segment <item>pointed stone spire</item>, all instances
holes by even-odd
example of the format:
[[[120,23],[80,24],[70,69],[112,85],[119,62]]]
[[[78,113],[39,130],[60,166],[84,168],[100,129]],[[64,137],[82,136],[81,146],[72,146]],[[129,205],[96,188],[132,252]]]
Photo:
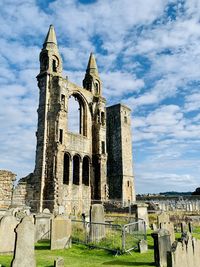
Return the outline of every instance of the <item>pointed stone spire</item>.
[[[49,30],[45,39],[43,46],[43,48],[45,48],[49,45],[52,45],[57,46],[57,41],[55,32],[54,27],[53,25],[50,25]]]
[[[94,75],[99,76],[98,71],[98,70],[94,54],[92,53],[91,52],[89,59],[86,72],[87,74],[91,74]]]

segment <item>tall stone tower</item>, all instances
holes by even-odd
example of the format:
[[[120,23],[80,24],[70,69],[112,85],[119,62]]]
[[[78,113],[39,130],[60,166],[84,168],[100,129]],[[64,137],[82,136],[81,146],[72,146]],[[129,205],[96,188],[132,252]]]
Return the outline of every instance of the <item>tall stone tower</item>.
[[[107,176],[106,131],[105,100],[102,96],[102,83],[100,79],[94,55],[90,55],[85,77],[83,81],[83,88],[72,83],[62,76],[62,61],[59,52],[54,29],[51,25],[44,43],[43,48],[40,54],[40,72],[37,77],[40,95],[39,99],[37,137],[36,161],[34,175],[32,182],[34,189],[34,199],[38,200],[38,208],[41,212],[46,206],[51,210],[57,211],[61,209],[71,213],[83,212],[88,209],[92,198],[102,200],[107,200]],[[74,133],[69,129],[70,107],[72,97],[79,105],[78,116],[78,132]]]
[[[131,124],[131,111],[126,105],[118,104],[113,106],[107,107],[107,137],[108,167],[107,172],[109,188],[109,197],[112,199],[118,199],[122,201],[124,205],[135,202],[135,193],[133,173],[132,156],[132,147]]]

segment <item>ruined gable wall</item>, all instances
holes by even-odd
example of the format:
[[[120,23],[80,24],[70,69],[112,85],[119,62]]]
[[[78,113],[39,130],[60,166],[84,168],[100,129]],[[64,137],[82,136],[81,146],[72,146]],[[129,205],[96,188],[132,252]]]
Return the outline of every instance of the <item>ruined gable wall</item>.
[[[9,171],[5,170],[0,170],[0,208],[9,208],[9,207],[11,204],[12,198],[12,194],[13,184],[16,178],[15,179],[16,175],[15,174]]]

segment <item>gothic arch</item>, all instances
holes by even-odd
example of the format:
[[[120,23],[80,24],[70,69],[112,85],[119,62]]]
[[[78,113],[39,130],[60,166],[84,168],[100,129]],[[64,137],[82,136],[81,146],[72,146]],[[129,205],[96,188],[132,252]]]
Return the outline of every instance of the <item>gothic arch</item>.
[[[73,169],[73,184],[78,185],[80,184],[80,164],[81,158],[79,154],[75,154],[73,157],[73,167],[72,165]]]
[[[65,154],[64,152],[63,165],[63,184],[67,184],[67,185],[69,184],[70,168],[71,160],[71,156],[67,151]]]
[[[82,181],[84,185],[89,186],[90,174],[90,158],[88,156],[84,156],[82,166]]]
[[[69,98],[72,97],[74,97],[75,100],[78,101],[79,107],[79,122],[78,120],[79,126],[78,133],[84,136],[87,136],[87,128],[88,110],[88,104],[82,94],[81,94],[77,91],[75,91],[70,94]],[[68,121],[70,117],[70,114],[68,114]],[[68,109],[69,111],[69,106]],[[68,122],[69,124],[69,121]]]

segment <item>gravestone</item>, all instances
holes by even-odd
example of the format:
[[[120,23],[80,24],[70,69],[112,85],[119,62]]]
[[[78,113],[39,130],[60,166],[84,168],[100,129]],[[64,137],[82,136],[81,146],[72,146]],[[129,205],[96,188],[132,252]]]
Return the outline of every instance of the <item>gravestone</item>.
[[[157,231],[158,229],[157,230],[157,226],[154,222],[152,225],[152,229],[153,231]]]
[[[52,215],[53,214],[47,213],[40,213],[35,215],[35,242],[39,241],[40,240],[50,240],[50,226]]]
[[[157,219],[158,227],[160,227],[160,224],[163,223],[170,222],[170,220],[169,215],[165,212],[161,213],[160,215],[158,215]]]
[[[54,263],[54,267],[64,267],[64,259],[61,257],[57,257],[59,258],[55,259]]]
[[[105,237],[105,226],[104,209],[103,205],[99,204],[94,204],[91,206],[90,213],[90,220],[91,224],[90,227],[90,231],[89,236],[90,242],[98,242],[103,238]]]
[[[35,230],[34,229],[34,225],[31,218],[27,216],[22,219],[21,223],[17,226],[16,230],[17,236],[13,262],[12,263],[12,267],[36,267],[35,255],[34,248],[34,234]]]
[[[57,217],[52,219],[51,222],[51,250],[59,249],[70,248],[71,246],[71,235],[72,229],[71,224],[71,220],[66,217],[62,216],[57,216]]]
[[[151,234],[154,240],[154,257],[155,265],[161,267],[166,267],[167,265],[167,251],[170,251],[171,249],[170,234],[168,233],[170,232],[165,229],[160,229],[160,230]]]
[[[175,241],[175,238],[174,225],[172,222],[164,222],[166,223],[161,223],[160,226],[161,229],[165,229],[169,231],[171,244]]]
[[[148,251],[148,245],[146,240],[142,239],[143,240],[140,240],[138,244],[140,254],[141,253],[143,253]]]
[[[0,253],[9,253],[14,251],[16,235],[15,230],[16,227],[19,223],[15,217],[11,215],[7,216],[5,216],[1,218],[0,223]]]
[[[50,214],[50,210],[47,208],[46,207],[43,211],[44,214]]]
[[[141,219],[145,221],[146,227],[147,228],[149,228],[149,224],[148,213],[147,209],[148,205],[144,203],[140,203],[136,204],[136,218],[137,220]],[[139,228],[138,230],[140,230]]]

